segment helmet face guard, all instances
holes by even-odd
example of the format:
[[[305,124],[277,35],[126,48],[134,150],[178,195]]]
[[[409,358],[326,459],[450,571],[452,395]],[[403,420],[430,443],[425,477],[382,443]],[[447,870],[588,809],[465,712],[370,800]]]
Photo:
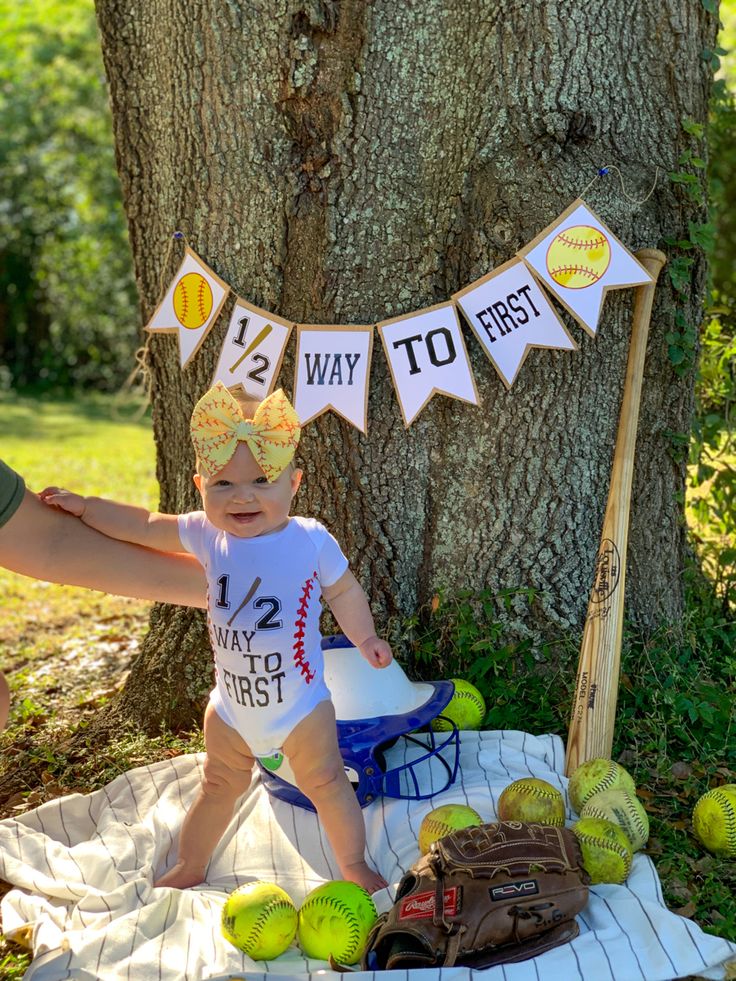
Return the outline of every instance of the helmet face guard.
[[[338,743],[346,771],[361,807],[381,796],[402,799],[425,800],[447,789],[457,777],[459,749],[459,733],[456,725],[449,718],[450,731],[435,732],[430,726],[431,721],[441,715],[454,693],[453,682],[414,683],[409,681],[396,661],[384,669],[373,669],[343,635],[322,640],[325,657],[325,679],[332,692],[337,719]],[[311,810],[313,806],[297,787],[288,760],[278,755],[259,764],[262,782],[272,796]]]

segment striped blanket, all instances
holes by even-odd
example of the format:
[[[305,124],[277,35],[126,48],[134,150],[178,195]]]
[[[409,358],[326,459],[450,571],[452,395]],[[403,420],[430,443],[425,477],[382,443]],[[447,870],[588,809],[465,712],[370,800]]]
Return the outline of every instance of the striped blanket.
[[[221,937],[218,921],[227,892],[254,878],[278,883],[298,904],[313,887],[340,874],[315,814],[270,797],[256,777],[210,863],[205,885],[189,890],[154,889],[151,882],[174,858],[179,827],[202,778],[202,756],[187,755],[126,772],[100,791],[53,800],[18,818],[0,822],[0,876],[14,886],[1,902],[4,933],[27,944],[35,955],[24,981],[154,981],[197,981],[221,979],[338,979],[324,962],[306,959],[295,945],[275,961],[253,962]],[[726,962],[736,959],[736,946],[703,931],[694,923],[667,910],[652,860],[639,852],[626,885],[596,885],[580,918],[580,934],[574,941],[527,962],[477,971],[460,968],[377,973],[375,981],[537,981],[541,978],[592,981],[656,981],[693,976],[717,979],[728,977]],[[455,785],[430,801],[378,800],[364,810],[370,858],[393,887],[418,857],[417,835],[423,815],[443,802],[467,802],[486,820],[494,820],[499,793],[510,781],[527,775],[542,778],[566,791],[563,742],[557,736],[495,731],[461,733],[460,771]],[[400,761],[413,751],[401,740],[390,750],[391,761]],[[379,912],[391,906],[392,888],[374,896]],[[374,974],[358,972],[355,981],[367,981]]]

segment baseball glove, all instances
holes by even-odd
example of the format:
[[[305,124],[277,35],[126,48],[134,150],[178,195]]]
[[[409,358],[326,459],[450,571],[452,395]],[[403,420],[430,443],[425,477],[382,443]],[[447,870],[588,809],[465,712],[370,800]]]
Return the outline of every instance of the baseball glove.
[[[378,919],[368,938],[361,966],[369,970],[460,965],[482,967],[527,959],[574,938],[579,932],[574,917],[587,903],[589,878],[583,867],[578,841],[568,829],[529,823],[499,822],[459,830],[433,843],[429,851],[402,877],[393,908]]]

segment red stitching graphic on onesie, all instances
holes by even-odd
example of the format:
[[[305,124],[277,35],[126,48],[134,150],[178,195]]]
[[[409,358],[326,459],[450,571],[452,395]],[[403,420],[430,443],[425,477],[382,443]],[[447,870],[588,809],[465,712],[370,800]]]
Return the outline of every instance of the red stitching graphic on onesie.
[[[294,653],[293,658],[295,665],[299,667],[307,685],[314,679],[316,671],[310,669],[310,664],[304,657],[304,639],[306,627],[306,621],[309,599],[314,588],[314,582],[318,576],[315,570],[312,576],[305,583],[302,590],[295,623],[296,630],[294,634],[295,642],[293,646]]]

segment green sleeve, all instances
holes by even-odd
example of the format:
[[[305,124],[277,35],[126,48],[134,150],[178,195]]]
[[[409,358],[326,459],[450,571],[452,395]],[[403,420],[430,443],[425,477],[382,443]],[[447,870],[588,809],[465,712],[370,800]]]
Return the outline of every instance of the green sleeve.
[[[0,527],[4,525],[13,515],[20,505],[23,499],[25,488],[23,478],[0,460]]]

